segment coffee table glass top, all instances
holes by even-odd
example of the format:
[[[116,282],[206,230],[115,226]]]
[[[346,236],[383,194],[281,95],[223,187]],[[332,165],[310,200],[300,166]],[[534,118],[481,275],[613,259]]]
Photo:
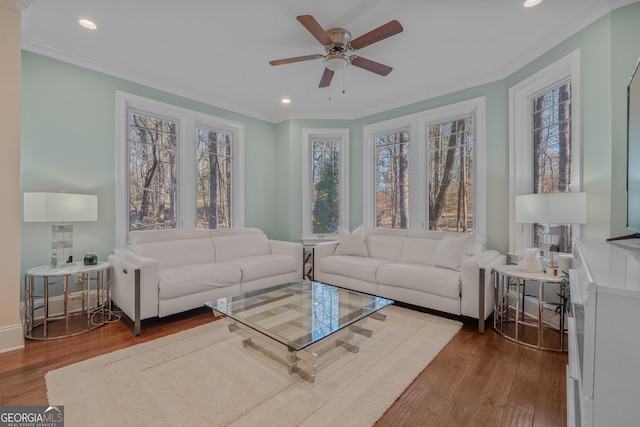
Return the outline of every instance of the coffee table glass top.
[[[217,312],[268,336],[294,350],[300,350],[392,304],[392,300],[310,281],[289,283],[232,297],[227,297],[207,302],[204,304]]]

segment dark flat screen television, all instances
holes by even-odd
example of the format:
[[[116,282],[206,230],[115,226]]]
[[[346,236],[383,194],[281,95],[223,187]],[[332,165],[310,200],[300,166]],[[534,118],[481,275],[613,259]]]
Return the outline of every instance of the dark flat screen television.
[[[640,233],[640,73],[639,69],[640,65],[640,59],[633,72],[628,88],[628,104],[627,161],[627,227],[631,232]]]

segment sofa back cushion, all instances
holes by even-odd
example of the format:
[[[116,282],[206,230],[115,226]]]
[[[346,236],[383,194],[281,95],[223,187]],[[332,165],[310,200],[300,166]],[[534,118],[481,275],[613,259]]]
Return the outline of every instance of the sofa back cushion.
[[[156,242],[175,240],[205,238],[209,238],[209,232],[205,230],[189,228],[181,228],[179,229],[153,230],[131,231],[129,232],[128,237],[129,244],[135,245],[136,244]]]
[[[440,243],[440,238],[429,238],[407,237],[404,244],[401,259],[401,263],[408,263],[428,265],[433,265],[433,256]]]
[[[165,268],[174,267],[179,265],[192,264],[210,263],[215,261],[214,250],[212,243],[205,232],[204,238],[197,238],[159,241],[146,243],[134,244],[127,246],[133,253],[157,260],[160,268]]]
[[[367,247],[369,255],[372,258],[382,259],[397,262],[400,260],[403,246],[407,234],[407,230],[387,229],[365,229],[365,243]]]
[[[214,246],[216,257],[216,261],[220,262],[233,259],[259,255],[267,255],[271,253],[267,236],[261,232],[252,232],[250,233],[219,233],[221,234],[212,233],[212,241]]]
[[[462,260],[466,257],[472,256],[480,252],[483,248],[478,243],[478,239],[476,233],[462,233],[448,232],[443,238],[434,254],[433,261],[433,266],[447,268],[460,271]]]

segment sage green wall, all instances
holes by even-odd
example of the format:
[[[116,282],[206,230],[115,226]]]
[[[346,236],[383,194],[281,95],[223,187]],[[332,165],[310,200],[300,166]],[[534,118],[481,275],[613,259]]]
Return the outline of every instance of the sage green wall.
[[[626,88],[630,74],[640,54],[640,3],[636,3],[615,11],[599,20],[539,57],[507,79],[507,86],[512,86],[578,48],[581,53],[581,104],[582,191],[588,192],[588,223],[581,228],[583,238],[606,238],[629,234],[626,228],[626,123],[627,117]]]
[[[98,194],[99,222],[74,224],[74,254],[76,258],[89,251],[97,252],[99,259],[105,259],[115,246],[115,91],[119,90],[245,124],[245,225],[263,228],[267,234],[275,233],[277,224],[276,190],[273,184],[276,180],[276,149],[276,128],[273,124],[157,90],[39,55],[22,51],[21,118],[21,191],[59,191]],[[21,235],[21,260],[22,270],[49,262],[50,223],[23,223]]]
[[[276,166],[277,172],[277,181],[275,186],[278,190],[278,220],[279,224],[277,228],[279,238],[292,241],[300,241],[302,234],[302,190],[303,130],[307,128],[348,128],[350,136],[350,181],[353,177],[353,149],[351,145],[353,141],[354,125],[353,121],[343,120],[288,120],[277,125],[277,149],[278,153]],[[352,185],[350,185],[350,196],[352,206],[354,197],[361,197],[351,192]],[[353,216],[350,214],[350,223],[352,220]]]
[[[434,98],[378,114],[366,117],[358,121],[358,127],[360,131],[360,141],[358,157],[359,161],[359,193],[362,193],[362,127],[369,124],[404,116],[464,101],[481,97],[485,97],[486,121],[486,170],[487,208],[486,223],[487,245],[492,248],[506,250],[508,243],[508,227],[503,226],[508,222],[508,201],[505,196],[508,192],[508,153],[507,99],[505,95],[504,82],[498,81]],[[360,221],[353,224],[362,223],[362,196],[360,200],[352,201],[352,210],[360,213]],[[353,202],[360,203],[354,208]]]
[[[289,148],[278,156],[279,161],[286,157],[288,165],[283,164],[278,166],[278,170],[288,168],[287,178],[289,182],[280,181],[276,186],[280,188],[288,188],[291,192],[287,201],[290,211],[284,214],[288,219],[287,228],[289,240],[299,240],[302,236],[302,168],[302,133],[304,128],[350,128],[349,174],[350,186],[349,222],[352,230],[363,222],[363,126],[479,97],[485,96],[487,115],[486,141],[487,145],[487,197],[488,205],[487,225],[488,245],[499,248],[508,246],[508,230],[504,225],[508,219],[508,201],[504,195],[509,193],[506,179],[508,174],[508,154],[507,101],[503,82],[496,82],[470,89],[427,100],[352,121],[318,120],[291,120],[280,124],[283,140],[286,133],[290,140],[281,143]],[[285,198],[279,198],[283,203]]]
[[[606,16],[539,57],[506,79],[507,87],[513,86],[561,58],[578,49],[580,50],[580,78],[581,108],[580,120],[582,168],[581,174],[582,184],[581,190],[588,192],[588,224],[581,227],[581,238],[609,238],[610,218],[611,170],[611,107],[610,84],[610,16]],[[574,109],[574,116],[579,117]]]
[[[482,96],[486,99],[487,188],[487,234],[489,247],[504,251],[508,250],[508,89],[576,49],[581,49],[582,139],[582,174],[583,190],[589,193],[588,223],[583,229],[583,237],[607,237],[625,234],[626,124],[626,86],[631,71],[640,53],[638,45],[640,38],[640,2],[611,13],[560,44],[505,79],[355,120],[289,120],[276,125],[28,52],[22,53],[22,94],[21,191],[47,191],[90,192],[99,196],[99,222],[76,224],[76,257],[87,251],[96,251],[102,260],[113,249],[115,229],[115,91],[120,90],[243,123],[245,128],[245,225],[260,227],[272,238],[300,241],[302,229],[302,129],[307,128],[350,128],[350,229],[362,223],[362,126]],[[21,258],[23,269],[48,262],[48,224],[23,224]]]
[[[449,94],[345,123],[343,127],[350,127],[350,224],[352,229],[362,222],[362,126],[482,96],[486,100],[487,188],[487,229],[488,246],[502,251],[508,251],[509,140],[508,117],[508,89],[577,49],[581,50],[581,122],[582,190],[588,192],[588,223],[582,227],[582,238],[605,238],[625,234],[626,214],[626,87],[629,75],[639,55],[640,25],[640,4],[636,3],[609,14],[558,45],[503,80]],[[296,163],[300,147],[292,142],[302,139],[302,127],[332,127],[336,124],[310,120],[305,122],[290,121],[286,124],[289,137],[289,178],[295,185],[286,185],[290,192],[287,229],[290,240],[297,240],[301,235],[301,211],[298,167]],[[286,187],[280,181],[278,187]]]

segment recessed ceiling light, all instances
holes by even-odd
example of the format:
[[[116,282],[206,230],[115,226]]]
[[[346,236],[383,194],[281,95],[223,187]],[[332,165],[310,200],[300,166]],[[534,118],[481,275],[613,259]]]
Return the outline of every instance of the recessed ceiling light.
[[[281,101],[281,103],[286,104],[292,103],[290,102],[292,101],[288,98],[282,98]]]
[[[528,8],[536,6],[542,2],[544,0],[525,0],[523,4],[523,6]]]
[[[80,25],[88,29],[94,30],[97,29],[97,25],[92,21],[87,19],[81,19],[78,21]]]

